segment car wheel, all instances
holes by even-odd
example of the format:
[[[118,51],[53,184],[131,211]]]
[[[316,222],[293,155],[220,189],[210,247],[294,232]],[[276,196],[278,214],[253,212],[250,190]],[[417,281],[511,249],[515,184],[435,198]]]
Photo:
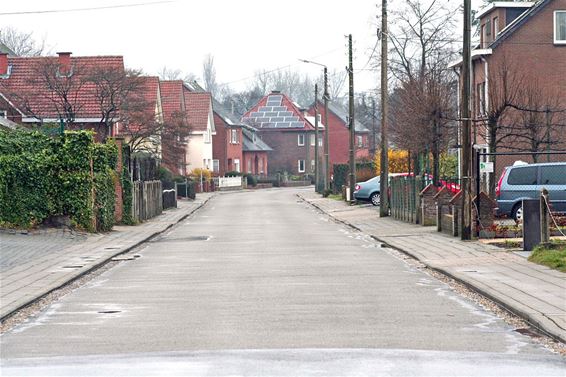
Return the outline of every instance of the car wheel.
[[[379,206],[380,204],[380,194],[378,193],[373,193],[372,195],[371,193],[370,199],[371,203],[375,206]]]
[[[522,222],[523,218],[523,212],[522,203],[518,203],[513,207],[512,214],[512,218],[516,221],[514,222],[518,223]]]

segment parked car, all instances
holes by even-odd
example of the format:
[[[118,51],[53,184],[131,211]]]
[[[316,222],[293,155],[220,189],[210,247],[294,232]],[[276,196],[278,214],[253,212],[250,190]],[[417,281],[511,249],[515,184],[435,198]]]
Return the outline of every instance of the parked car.
[[[380,205],[380,175],[363,182],[356,183],[354,194],[354,199],[361,201],[367,201],[371,202],[375,206]]]
[[[495,193],[496,195],[497,207],[496,211],[499,216],[508,216],[513,218],[517,222],[521,221],[523,216],[522,207],[522,199],[535,199],[539,198],[541,189],[546,188],[549,193],[549,200],[553,211],[560,212],[566,212],[566,162],[560,162],[558,163],[543,163],[529,164],[523,163],[505,168],[498,182]]]
[[[366,181],[356,183],[354,194],[354,199],[361,201],[369,201],[375,206],[380,205],[380,176],[377,176]],[[442,187],[446,187],[450,191],[455,194],[460,191],[460,185],[457,183],[451,182],[444,180],[439,180],[438,184]],[[413,173],[389,173],[389,178],[397,176],[413,176]],[[426,174],[427,183],[432,183],[433,178],[430,174]]]

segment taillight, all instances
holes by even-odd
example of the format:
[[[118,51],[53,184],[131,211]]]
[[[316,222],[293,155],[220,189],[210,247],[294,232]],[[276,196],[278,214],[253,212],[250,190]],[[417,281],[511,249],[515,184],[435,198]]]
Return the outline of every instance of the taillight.
[[[507,170],[505,167],[499,179],[497,186],[495,190],[495,194],[497,198],[500,196],[501,186]]]
[[[358,191],[362,188],[361,187],[360,185],[356,185],[355,188],[356,191]]]

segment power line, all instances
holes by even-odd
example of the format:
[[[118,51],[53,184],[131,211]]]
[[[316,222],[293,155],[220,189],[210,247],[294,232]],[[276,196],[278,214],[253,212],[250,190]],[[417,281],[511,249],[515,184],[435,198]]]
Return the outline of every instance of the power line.
[[[110,9],[125,8],[137,7],[151,5],[170,3],[176,2],[178,0],[164,0],[162,1],[156,1],[150,2],[129,4],[115,5],[95,7],[82,8],[60,9],[45,10],[29,11],[7,12],[0,12],[0,16],[20,15],[43,14],[61,13],[76,12],[89,11]]]

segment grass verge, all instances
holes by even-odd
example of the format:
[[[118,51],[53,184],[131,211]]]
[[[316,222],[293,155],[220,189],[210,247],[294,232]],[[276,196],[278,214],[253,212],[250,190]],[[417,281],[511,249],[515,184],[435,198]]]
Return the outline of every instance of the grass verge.
[[[543,244],[536,247],[533,251],[528,260],[532,262],[550,267],[550,268],[558,270],[562,272],[566,272],[566,242],[560,242],[554,241],[548,244]]]

